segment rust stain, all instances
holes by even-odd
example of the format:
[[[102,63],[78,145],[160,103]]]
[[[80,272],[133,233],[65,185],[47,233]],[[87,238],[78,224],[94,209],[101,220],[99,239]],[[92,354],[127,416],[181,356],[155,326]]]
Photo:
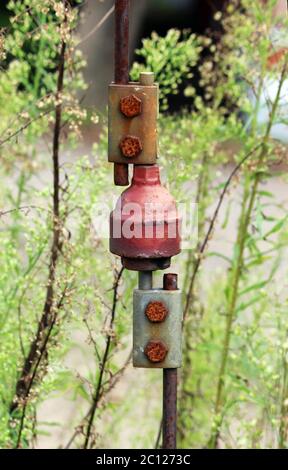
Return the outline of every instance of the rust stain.
[[[148,304],[145,310],[145,313],[147,317],[150,321],[154,323],[158,323],[163,322],[166,318],[169,312],[166,306],[163,302],[157,301],[153,301]]]
[[[142,110],[142,104],[141,99],[139,99],[136,95],[132,94],[131,94],[120,99],[120,110],[124,116],[125,115],[128,118],[132,118],[137,116],[141,114]]]
[[[114,163],[114,184],[117,186],[125,186],[129,185],[129,168],[128,170],[129,165],[128,164],[120,163]]]
[[[149,87],[138,86],[137,83],[130,83],[127,85],[119,85],[112,83],[109,87],[109,134],[108,159],[110,162],[127,163],[127,158],[129,158],[129,163],[144,164],[152,164],[156,163],[157,153],[158,149],[157,144],[157,122],[158,96],[157,92],[158,88],[156,85]],[[120,141],[126,136],[137,136],[140,141],[143,150],[135,157],[127,156],[123,155],[119,146]]]
[[[177,274],[173,273],[165,273],[163,279],[163,286],[164,290],[177,290],[178,288],[178,278]]]
[[[151,340],[146,346],[144,351],[146,355],[150,362],[155,363],[163,362],[168,352],[168,350],[166,346],[162,341],[158,340]]]
[[[143,149],[142,144],[139,138],[135,136],[127,135],[121,141],[119,145],[122,153],[126,158],[134,158],[138,156],[142,151]]]

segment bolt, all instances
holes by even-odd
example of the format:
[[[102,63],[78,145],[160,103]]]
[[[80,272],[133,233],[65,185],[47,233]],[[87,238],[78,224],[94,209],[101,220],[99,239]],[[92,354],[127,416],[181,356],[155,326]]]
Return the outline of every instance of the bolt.
[[[142,101],[138,97],[133,94],[121,98],[120,103],[120,109],[122,113],[123,114],[128,118],[132,118],[137,116],[141,114],[142,110]]]
[[[142,86],[152,86],[154,83],[154,73],[152,72],[141,72],[139,81]]]
[[[142,145],[141,141],[138,137],[127,135],[129,136],[125,136],[121,141],[119,145],[122,153],[126,158],[135,158],[141,153],[143,148]]]
[[[168,350],[166,346],[162,341],[156,340],[151,340],[146,346],[144,351],[146,355],[150,362],[154,363],[158,363],[163,362],[168,352]]]
[[[145,313],[147,317],[150,321],[154,323],[158,323],[163,322],[166,318],[169,312],[166,306],[163,302],[158,301],[149,302],[145,310]]]
[[[166,290],[178,290],[178,278],[177,274],[173,273],[165,273],[163,279],[163,289]]]

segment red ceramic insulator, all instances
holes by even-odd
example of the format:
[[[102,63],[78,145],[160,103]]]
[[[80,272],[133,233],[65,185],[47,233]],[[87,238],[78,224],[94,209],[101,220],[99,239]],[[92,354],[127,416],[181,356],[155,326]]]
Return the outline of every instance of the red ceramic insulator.
[[[122,193],[110,218],[110,251],[122,258],[123,265],[128,269],[140,271],[162,269],[169,267],[171,257],[180,252],[180,220],[178,215],[175,201],[168,191],[160,183],[159,167],[155,165],[135,165],[131,186]]]

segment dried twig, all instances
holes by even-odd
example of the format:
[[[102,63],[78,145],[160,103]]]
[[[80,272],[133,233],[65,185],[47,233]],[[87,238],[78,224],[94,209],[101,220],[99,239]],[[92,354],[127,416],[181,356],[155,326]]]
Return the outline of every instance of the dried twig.
[[[24,363],[21,374],[17,382],[16,387],[15,396],[10,406],[10,413],[13,419],[21,403],[23,405],[17,442],[17,447],[20,447],[22,433],[25,419],[27,404],[30,392],[34,384],[40,364],[46,355],[46,348],[58,315],[59,310],[62,307],[66,292],[63,291],[60,301],[55,306],[55,293],[56,271],[58,261],[61,250],[61,235],[62,227],[59,208],[60,204],[60,196],[59,181],[60,177],[59,164],[59,156],[60,136],[62,116],[62,102],[61,98],[63,90],[65,63],[66,43],[64,38],[61,43],[58,74],[55,113],[55,120],[53,136],[53,237],[50,255],[48,278],[47,284],[46,297],[41,318],[39,322],[37,332]]]
[[[102,18],[88,34],[81,39],[77,45],[77,47],[82,44],[87,40],[95,33],[100,29],[100,28],[113,13],[115,9],[115,6],[112,6]]]
[[[102,390],[100,394],[100,396],[98,404],[99,404],[104,395],[107,396],[115,387],[123,375],[130,363],[132,358],[132,351],[131,351],[123,366],[117,371],[109,381],[103,383]],[[66,449],[70,448],[72,444],[77,436],[83,429],[84,424],[89,418],[91,414],[92,410],[92,406],[91,406],[87,413],[81,421],[81,423],[75,430],[73,434],[66,445],[65,448]],[[109,387],[108,388],[104,390],[103,387],[109,383]]]
[[[65,448],[70,448],[75,439],[83,429],[88,419],[87,431],[86,429],[85,437],[84,448],[88,447],[89,442],[92,431],[93,422],[97,409],[102,398],[114,388],[120,379],[130,362],[131,358],[131,353],[121,369],[119,369],[115,375],[106,382],[103,382],[104,374],[109,356],[111,344],[111,332],[113,328],[115,319],[116,311],[118,303],[118,293],[120,281],[124,270],[124,268],[122,268],[116,275],[115,281],[113,285],[113,298],[111,310],[110,322],[106,338],[106,346],[102,358],[99,362],[100,371],[98,379],[95,385],[93,401],[91,406],[79,425],[75,429]],[[106,384],[110,386],[104,390]]]
[[[113,299],[109,329],[106,339],[106,345],[102,360],[100,364],[99,363],[100,371],[99,376],[95,387],[95,391],[94,395],[90,414],[87,427],[83,448],[87,450],[89,443],[90,439],[95,415],[101,395],[101,391],[103,379],[104,374],[106,365],[109,355],[111,343],[111,332],[113,329],[118,299],[118,293],[120,281],[124,270],[123,266],[118,273],[116,279],[114,283],[113,292]]]
[[[49,330],[46,334],[45,339],[43,343],[37,352],[37,359],[33,371],[31,369],[31,375],[29,378],[29,382],[26,391],[25,401],[23,403],[23,407],[21,413],[20,424],[17,437],[16,448],[19,448],[21,443],[22,433],[23,432],[29,396],[33,386],[41,363],[44,357],[46,356],[47,346],[56,322],[59,312],[63,306],[66,295],[68,289],[68,285],[66,285],[58,302],[52,319],[50,322]]]
[[[194,270],[192,274],[186,298],[184,310],[184,320],[188,313],[193,295],[194,283],[203,258],[204,253],[214,229],[215,225],[226,194],[228,190],[233,179],[243,165],[256,151],[262,147],[262,143],[261,143],[255,147],[247,154],[243,158],[235,167],[227,180],[221,193],[215,210],[211,220],[206,234],[197,254],[197,259],[195,265]]]

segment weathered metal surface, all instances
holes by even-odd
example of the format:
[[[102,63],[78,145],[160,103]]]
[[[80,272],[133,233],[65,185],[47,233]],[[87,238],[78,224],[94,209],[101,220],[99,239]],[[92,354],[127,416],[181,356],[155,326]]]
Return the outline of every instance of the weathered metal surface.
[[[116,163],[114,165],[114,184],[117,186],[125,186],[129,185],[129,168],[128,164]]]
[[[175,368],[163,369],[163,423],[162,427],[163,435],[163,442],[162,449],[176,449],[177,445],[176,439],[177,433],[177,369]],[[163,277],[163,289],[170,292],[178,290],[178,276],[174,273],[166,273]]]
[[[128,118],[132,118],[137,116],[141,114],[142,110],[142,101],[138,97],[133,94],[123,97],[120,101],[120,110],[124,116]]]
[[[137,271],[149,271],[164,270],[169,268],[171,264],[171,257],[163,258],[131,258],[122,256],[121,259],[123,267],[128,270]]]
[[[163,424],[162,428],[163,430],[163,442],[162,449],[176,449],[177,447],[176,439],[177,433],[177,369],[173,368],[169,369],[164,369],[163,372]]]
[[[153,287],[153,275],[152,271],[140,271],[138,274],[138,288],[141,290],[151,290]]]
[[[166,318],[169,312],[169,311],[165,303],[157,301],[152,301],[154,302],[149,302],[145,310],[145,313],[149,321],[156,323],[158,323],[163,322]]]
[[[136,136],[126,135],[120,142],[119,146],[123,156],[129,159],[134,158],[135,158],[142,152],[143,148],[141,140],[137,137]]]
[[[122,152],[119,146],[120,142],[127,136],[136,136],[142,144],[143,149],[141,153],[129,159],[129,163],[141,164],[153,164],[156,162],[158,149],[157,138],[158,89],[158,85],[154,84],[150,86],[144,86],[139,83],[130,83],[126,85],[120,85],[112,83],[109,87],[109,130],[108,161],[116,163],[127,163],[127,158]],[[139,111],[139,102],[137,106],[135,98],[141,103],[141,108]],[[134,96],[134,100],[131,99],[128,104],[128,97]],[[124,101],[124,107],[125,113],[123,113],[123,99]]]
[[[122,258],[124,266],[129,269],[140,270],[166,269],[170,263],[170,258],[180,252],[180,234],[181,222],[177,212],[175,201],[168,191],[160,183],[159,169],[157,165],[134,166],[134,173],[131,186],[122,193],[110,218],[110,251]]]
[[[162,289],[151,289],[149,290],[135,290],[133,301],[133,363],[134,367],[152,368],[174,368],[181,367],[182,351],[181,352],[182,322],[182,316],[181,293],[179,290],[175,291],[166,291]],[[166,306],[169,313],[164,321],[160,323],[155,323],[150,321],[145,314],[146,307],[152,302],[161,302]],[[162,342],[167,350],[167,356],[160,362],[152,362],[147,357],[144,350],[151,341],[158,341]]]
[[[153,72],[141,72],[140,75],[139,80],[140,84],[145,86],[149,86],[153,85],[155,77]]]
[[[150,340],[145,347],[144,352],[149,361],[153,363],[159,363],[163,362],[168,352],[169,351],[167,347],[163,342],[164,341],[156,340]]]
[[[115,58],[114,62],[115,74],[115,83],[126,84],[129,82],[129,8],[130,0],[115,0]],[[114,163],[114,184],[118,186],[127,186],[129,183],[129,176],[128,165],[125,163]]]
[[[129,80],[129,8],[130,0],[115,0],[115,51],[114,49],[115,56],[115,83],[126,84]]]
[[[163,289],[168,290],[178,290],[178,275],[174,273],[165,273],[163,277]]]

